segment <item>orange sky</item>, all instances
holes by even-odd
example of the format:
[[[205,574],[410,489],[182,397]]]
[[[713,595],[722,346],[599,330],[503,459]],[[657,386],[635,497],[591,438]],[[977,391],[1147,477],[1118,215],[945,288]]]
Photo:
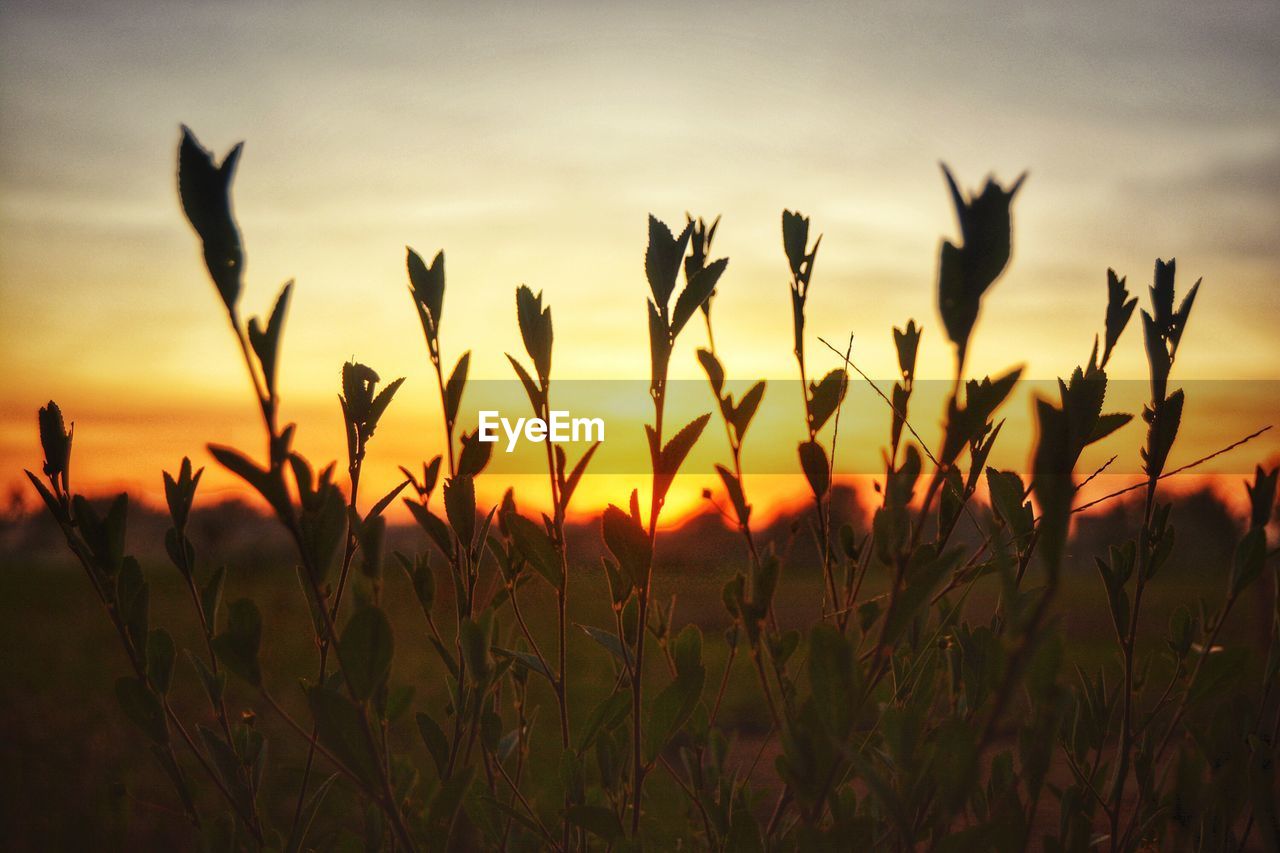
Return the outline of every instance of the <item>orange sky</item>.
[[[468,5],[315,6],[127,3],[98,7],[9,2],[0,8],[0,355],[7,369],[0,405],[0,471],[9,485],[38,460],[34,410],[52,396],[77,421],[74,473],[82,490],[121,488],[158,497],[160,471],[186,454],[207,463],[206,440],[257,450],[261,440],[243,370],[175,195],[174,162],[180,121],[220,152],[246,138],[235,198],[248,249],[246,312],[265,312],[283,280],[298,279],[283,352],[284,417],[300,422],[300,448],[318,462],[344,452],[335,398],[340,363],[353,356],[406,383],[370,453],[370,490],[439,450],[438,409],[418,322],[405,289],[403,246],[448,253],[444,346],[450,359],[470,347],[475,378],[509,378],[504,352],[519,349],[512,292],[522,281],[544,291],[555,315],[557,376],[642,378],[647,370],[642,259],[646,215],[724,214],[714,253],[732,259],[716,301],[717,343],[732,376],[793,377],[780,210],[801,208],[825,234],[810,302],[810,338],[855,339],[854,359],[876,378],[894,373],[890,326],[913,316],[925,326],[921,373],[945,378],[951,362],[933,303],[937,242],[956,229],[936,163],[945,158],[965,184],[1031,171],[1015,206],[1015,259],[986,301],[969,364],[978,374],[1025,362],[1029,376],[1052,379],[1081,361],[1102,321],[1106,266],[1116,267],[1145,302],[1154,257],[1178,257],[1180,289],[1205,278],[1174,375],[1188,384],[1187,430],[1174,462],[1185,462],[1277,418],[1272,385],[1230,386],[1221,380],[1276,379],[1280,276],[1280,9],[1273,4],[1171,5],[1131,13],[1103,5],[1027,7],[988,3],[949,12],[909,3],[844,10],[840,4],[600,8],[558,2],[500,14]],[[873,467],[886,412],[871,405],[847,413],[852,469]],[[678,498],[691,506],[725,445],[717,427]],[[1113,362],[1114,377],[1146,376],[1136,325]],[[1280,450],[1270,435],[1214,469],[1233,474]],[[692,325],[673,361],[678,375],[699,376],[691,350],[704,340]],[[623,500],[632,478],[599,478],[582,498]],[[1139,431],[1098,452],[1134,469]],[[1030,436],[1011,434],[1001,465],[1026,461]],[[800,423],[795,388],[777,383],[777,406]],[[206,498],[235,488],[229,477],[210,470]],[[927,439],[936,432],[937,411],[914,415]],[[1011,419],[1027,419],[1024,396],[1008,404]],[[772,486],[756,503],[786,497]],[[816,365],[834,363],[811,343]]]

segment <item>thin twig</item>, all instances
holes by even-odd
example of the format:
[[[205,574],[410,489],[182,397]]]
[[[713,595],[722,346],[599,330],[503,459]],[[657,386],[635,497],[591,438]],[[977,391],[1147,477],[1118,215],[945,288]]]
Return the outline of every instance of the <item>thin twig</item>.
[[[1215,458],[1239,447],[1262,435],[1272,429],[1274,425],[1267,425],[1250,434],[1216,451],[1171,471],[1162,474],[1157,480],[1163,480],[1199,466]],[[1144,480],[1108,494],[1089,502],[1080,505],[1070,510],[1074,514],[1079,513],[1120,496],[1144,487],[1148,486],[1148,481]]]

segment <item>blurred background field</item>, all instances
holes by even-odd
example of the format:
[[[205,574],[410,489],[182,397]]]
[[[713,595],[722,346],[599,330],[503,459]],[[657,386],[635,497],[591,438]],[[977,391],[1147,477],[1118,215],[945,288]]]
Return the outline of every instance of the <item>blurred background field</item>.
[[[0,812],[10,849],[181,848],[191,839],[166,781],[113,699],[113,683],[128,668],[114,635],[79,568],[64,555],[56,530],[41,517],[11,512],[4,522],[0,568]],[[252,597],[264,611],[264,669],[277,679],[268,686],[298,721],[310,721],[296,679],[314,677],[316,664],[303,598],[284,539],[272,522],[242,504],[226,503],[197,510],[191,529],[206,571],[219,562],[229,570],[223,601]],[[718,684],[727,654],[721,588],[745,557],[739,537],[709,512],[663,536],[655,581],[656,601],[675,602],[675,624],[696,623],[705,634],[709,692]],[[1178,547],[1170,567],[1147,589],[1140,640],[1149,650],[1160,646],[1174,607],[1219,604],[1240,519],[1208,489],[1184,494],[1175,501]],[[1112,662],[1114,641],[1092,555],[1140,523],[1138,507],[1120,500],[1078,522],[1068,574],[1054,611],[1066,629],[1068,667]],[[430,764],[413,722],[413,710],[427,708],[443,720],[444,670],[427,639],[427,626],[407,580],[393,558],[387,561],[383,601],[397,633],[392,683],[414,686],[412,709],[398,720],[391,737],[425,769]],[[159,549],[164,522],[158,514],[134,507],[129,540],[152,586],[152,621],[170,628],[180,647],[204,654],[185,585]],[[728,681],[719,720],[735,737],[729,760],[744,767],[764,793],[777,789],[772,764],[776,752],[751,669],[740,656]],[[783,513],[761,535],[787,556],[776,607],[781,628],[805,628],[818,618],[823,589],[806,520]],[[282,798],[263,805],[276,824],[287,823],[306,744],[239,684],[231,683],[232,713],[256,714],[277,760],[270,772],[293,777],[263,788]],[[585,522],[570,529],[574,623],[611,627],[598,527]],[[576,678],[571,710],[580,721],[611,686],[615,677],[611,655],[581,631],[570,634],[569,665]],[[1264,645],[1272,590],[1265,583],[1242,608],[1223,645]],[[520,599],[535,635],[551,648],[555,623],[554,598],[539,580],[522,587]],[[189,661],[179,661],[174,703],[182,716],[203,720],[209,711]],[[998,592],[997,580],[979,580],[963,604],[965,617],[977,623],[990,618]],[[323,814],[318,839],[336,844],[339,827],[359,827],[360,817],[334,811]],[[534,753],[529,761],[534,787],[553,785],[558,755]],[[390,544],[406,554],[431,547],[418,529],[394,528]],[[654,774],[651,796],[683,809],[682,796],[665,773]],[[554,726],[551,692],[535,677],[530,704],[542,704],[541,726]],[[835,503],[859,530],[866,521],[847,489]],[[885,578],[870,575],[861,598],[870,600],[884,588]],[[452,605],[444,588],[435,613],[449,614]],[[549,792],[540,803],[553,810],[556,797]],[[961,532],[977,541],[972,524]],[[987,509],[974,507],[979,524]]]

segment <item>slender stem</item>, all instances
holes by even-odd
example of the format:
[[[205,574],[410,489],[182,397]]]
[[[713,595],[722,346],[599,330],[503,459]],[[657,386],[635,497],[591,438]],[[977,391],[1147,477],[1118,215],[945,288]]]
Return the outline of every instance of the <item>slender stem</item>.
[[[182,551],[182,569],[201,628],[212,673],[216,676],[220,672],[217,657],[212,644],[212,631],[205,614],[194,580],[192,572],[194,567],[187,564],[185,545],[185,535],[183,531],[178,531],[180,538],[184,540]],[[252,827],[260,833],[261,827],[261,819],[258,813],[252,776],[248,771],[247,765],[243,765],[237,770],[240,780],[250,794],[249,807]],[[234,739],[230,725],[224,697],[220,694],[213,706],[214,711],[227,744],[234,752]]]
[[[714,727],[726,690],[727,685],[733,665],[737,654],[738,645],[736,642],[730,649],[721,680],[709,717],[708,729]]]
[[[314,724],[291,824],[290,837],[295,835],[300,822],[315,754],[319,727]],[[349,525],[337,588],[331,608],[331,618],[336,621],[348,576],[358,544],[355,532]],[[364,447],[360,447],[356,458],[349,463],[350,491],[348,509],[352,511],[356,509]],[[323,684],[327,673],[327,665],[330,645],[327,639],[317,638],[319,642],[318,684]]]
[[[641,745],[642,727],[643,668],[648,609],[653,575],[653,555],[655,551],[657,524],[663,500],[658,491],[658,482],[663,433],[663,423],[665,404],[665,377],[670,356],[669,345],[659,373],[655,378],[653,397],[655,406],[655,422],[651,449],[652,472],[651,487],[652,491],[648,534],[651,558],[645,585],[638,590],[638,622],[635,659],[632,682],[632,732],[633,790],[632,835],[638,836],[642,803],[642,791],[645,774]]]
[[[524,809],[547,843],[555,850],[564,850],[551,834],[518,786],[500,762],[494,762],[500,777],[507,783],[515,797]]]
[[[1128,631],[1121,648],[1124,665],[1123,692],[1123,702],[1116,772],[1111,798],[1112,805],[1111,822],[1111,848],[1114,853],[1122,848],[1119,834],[1120,809],[1127,780],[1133,742],[1134,669],[1137,628],[1142,597],[1146,584],[1151,544],[1151,527],[1156,489],[1158,478],[1153,477],[1148,480],[1143,523],[1139,539],[1137,575],[1133,605],[1129,617]]]
[[[372,798],[377,799],[376,792],[371,790],[358,776],[330,751],[316,740],[307,730],[290,715],[268,690],[263,687],[259,691],[268,705],[288,726],[305,740],[315,743],[315,751],[333,765],[335,769],[355,784],[363,791]]]
[[[1173,470],[1161,474],[1156,480],[1164,480],[1197,467],[1215,458],[1239,447],[1257,438],[1272,429],[1274,425],[1267,425],[1232,443]],[[1074,514],[1080,513],[1128,493],[1144,487],[1150,487],[1150,481],[1145,480],[1112,492],[1086,503],[1076,506],[1070,511]]]
[[[94,574],[94,568],[87,555],[87,551],[78,541],[72,525],[69,498],[58,489],[64,517],[57,519],[70,549],[80,562],[121,641],[122,647],[138,679],[154,693],[161,705],[167,720],[179,734],[223,797],[249,829],[255,840],[261,845],[263,837],[253,815],[245,813],[238,801],[230,792],[218,774],[200,750],[170,705],[167,696],[156,690],[118,612]],[[199,811],[181,795],[188,817],[197,828],[202,825]],[[174,767],[178,767],[171,742],[166,742],[163,747]]]
[[[512,605],[512,609],[522,633],[545,672],[550,675],[554,687],[555,676],[528,626],[518,603],[516,586],[514,582],[508,584],[508,594]]]
[[[325,597],[316,579],[316,573],[294,508],[291,503],[289,514],[280,518],[293,540],[303,564],[301,573],[309,585],[315,609],[322,617],[324,639],[336,646],[338,637],[334,619],[325,605]],[[245,335],[232,311],[230,317],[247,367],[253,380],[268,437],[269,448],[273,448],[278,438],[275,425],[275,400],[259,384]],[[415,849],[402,814],[396,803],[389,777],[382,762],[378,762],[380,781],[384,790],[380,802],[400,843],[408,850]],[[347,672],[342,672],[347,689],[358,712],[364,736],[373,755],[378,755],[378,747],[365,703],[359,700]],[[278,463],[273,449],[270,455],[270,464],[275,467]]]
[[[453,431],[454,425],[446,410],[446,392],[441,359],[438,353],[432,352],[431,357],[435,370],[442,408],[442,415],[444,419],[447,456],[450,478],[456,476],[456,464],[453,446]]]
[[[667,772],[677,785],[698,810],[707,836],[708,845],[712,844],[714,837],[712,826],[708,813],[700,797],[693,789],[676,771],[665,757],[659,756],[659,763]]]

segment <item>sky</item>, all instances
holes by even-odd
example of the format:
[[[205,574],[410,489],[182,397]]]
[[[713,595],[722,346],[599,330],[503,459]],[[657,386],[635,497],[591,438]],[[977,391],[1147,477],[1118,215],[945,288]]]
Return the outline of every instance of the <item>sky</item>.
[[[248,252],[245,313],[265,313],[283,281],[297,279],[282,358],[283,417],[299,422],[299,448],[318,461],[344,453],[336,397],[340,364],[353,357],[406,382],[370,452],[370,488],[394,484],[398,464],[413,466],[441,450],[434,382],[404,276],[404,247],[446,252],[448,277],[443,345],[448,360],[470,348],[474,378],[510,378],[504,352],[519,350],[513,291],[521,282],[543,292],[554,310],[557,377],[642,379],[648,370],[643,263],[647,216],[724,215],[713,253],[731,258],[715,303],[716,343],[732,377],[793,378],[781,210],[801,209],[824,235],[810,302],[810,339],[854,340],[853,359],[874,378],[896,373],[890,327],[913,317],[925,327],[920,373],[943,379],[953,370],[934,298],[938,242],[957,230],[938,165],[945,160],[965,186],[1030,174],[1014,205],[1014,261],[987,297],[967,367],[976,376],[1024,363],[1028,377],[1052,380],[1084,360],[1103,316],[1106,267],[1115,267],[1144,301],[1155,257],[1177,257],[1180,290],[1204,280],[1174,377],[1223,389],[1235,380],[1278,380],[1280,289],[1280,4],[1258,3],[985,3],[413,4],[146,2],[83,4],[1,1],[0,6],[0,355],[6,367],[0,403],[0,484],[15,487],[39,459],[34,410],[53,397],[77,423],[74,469],[79,489],[160,495],[159,471],[186,455],[207,464],[206,440],[257,449],[261,442],[243,367],[175,194],[175,162],[181,122],[219,153],[245,139],[234,199]],[[1221,404],[1204,394],[1178,461],[1186,461],[1277,419],[1265,381]],[[1136,325],[1113,360],[1112,376],[1141,381],[1146,370]],[[1270,434],[1221,470],[1234,474],[1280,449]],[[674,373],[696,378],[697,328],[675,354]],[[848,414],[849,429],[886,420],[873,404]],[[237,494],[230,476],[210,471],[208,495]],[[626,499],[601,477],[583,500]],[[680,492],[689,507],[707,478],[706,467]],[[1114,450],[1136,469],[1137,427],[1132,440]],[[834,367],[835,357],[810,343],[817,367]],[[1023,433],[1009,458],[1025,461],[1031,435]],[[931,433],[938,416],[916,415]],[[1026,398],[1009,403],[1026,420]]]

